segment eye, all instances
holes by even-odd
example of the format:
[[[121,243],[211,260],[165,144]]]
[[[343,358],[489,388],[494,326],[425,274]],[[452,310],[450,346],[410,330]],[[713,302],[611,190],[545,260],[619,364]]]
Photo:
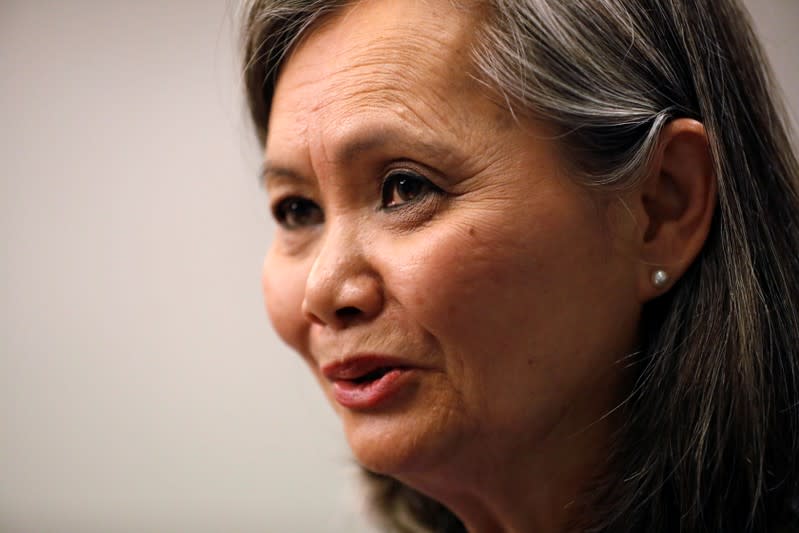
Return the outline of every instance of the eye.
[[[306,198],[293,196],[285,198],[277,202],[273,208],[273,215],[278,224],[286,229],[293,230],[318,225],[324,222],[324,216],[320,207],[314,202]]]
[[[414,172],[407,170],[401,170],[390,173],[384,180],[382,186],[382,204],[384,208],[398,207],[402,205],[422,200],[426,195],[440,193],[441,190],[424,177]]]

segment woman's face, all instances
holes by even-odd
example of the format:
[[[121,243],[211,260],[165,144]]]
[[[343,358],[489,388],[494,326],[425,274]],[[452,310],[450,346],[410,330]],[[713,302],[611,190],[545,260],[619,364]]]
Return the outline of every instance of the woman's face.
[[[618,246],[604,206],[570,179],[549,130],[540,124],[515,122],[472,76],[468,53],[473,22],[449,4],[405,0],[365,1],[316,27],[289,56],[280,74],[271,109],[264,176],[278,228],[263,268],[263,291],[270,316],[280,336],[305,359],[340,416],[354,454],[367,468],[401,477],[486,461],[515,452],[568,446],[565,440],[589,427],[616,404],[622,395],[618,361],[633,349],[640,310],[633,262]]]

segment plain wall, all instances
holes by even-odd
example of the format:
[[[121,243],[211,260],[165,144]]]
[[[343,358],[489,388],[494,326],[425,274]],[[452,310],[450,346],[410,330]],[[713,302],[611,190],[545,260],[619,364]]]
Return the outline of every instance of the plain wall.
[[[236,6],[223,1],[1,0],[0,5],[0,335],[0,532],[366,532],[355,473],[337,421],[300,360],[281,344],[268,326],[260,295],[261,260],[271,235],[265,196],[256,183],[259,155],[241,102],[231,18]],[[749,3],[789,101],[794,123],[799,109],[799,0],[753,0]]]

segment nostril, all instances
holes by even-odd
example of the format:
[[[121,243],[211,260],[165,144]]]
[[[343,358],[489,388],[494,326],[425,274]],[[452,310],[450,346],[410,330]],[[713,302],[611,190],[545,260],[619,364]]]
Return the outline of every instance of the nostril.
[[[347,306],[336,310],[335,314],[338,318],[343,319],[351,318],[357,316],[361,314],[361,310],[356,307],[352,306]]]
[[[303,315],[311,322],[334,328],[345,328],[365,320],[370,320],[379,315],[383,307],[382,287],[371,273],[350,273],[345,269],[338,269],[321,271],[315,275],[309,274],[306,284],[302,308]]]

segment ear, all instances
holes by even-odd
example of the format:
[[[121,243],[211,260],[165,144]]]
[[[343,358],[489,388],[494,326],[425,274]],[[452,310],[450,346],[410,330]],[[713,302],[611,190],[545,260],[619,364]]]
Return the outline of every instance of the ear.
[[[669,123],[662,129],[650,173],[633,195],[633,211],[637,219],[636,242],[640,254],[637,268],[639,300],[644,303],[668,291],[685,272],[698,255],[708,236],[716,203],[717,183],[705,128],[701,123],[691,119],[678,119]],[[652,276],[658,269],[666,273],[666,280],[656,284]]]

